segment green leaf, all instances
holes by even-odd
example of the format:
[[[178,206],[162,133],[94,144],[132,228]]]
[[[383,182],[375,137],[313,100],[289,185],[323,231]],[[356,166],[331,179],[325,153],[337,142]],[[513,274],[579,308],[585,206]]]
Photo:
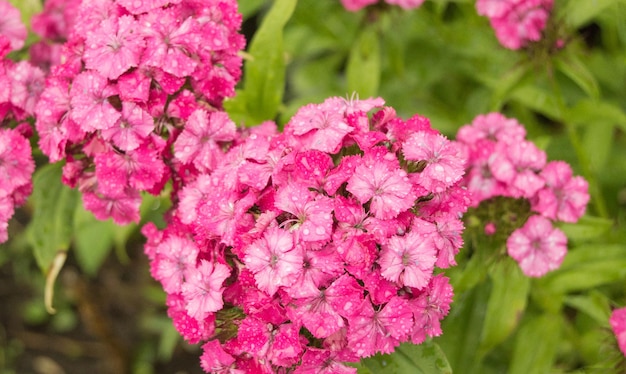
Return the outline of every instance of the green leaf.
[[[529,85],[525,85],[514,90],[511,94],[512,98],[522,104],[552,119],[559,120],[561,116],[557,101],[552,94],[540,88]]]
[[[362,98],[376,96],[380,81],[381,61],[379,36],[373,27],[365,27],[362,31],[350,52],[346,70],[347,80],[347,88],[350,93],[355,92]]]
[[[585,125],[594,124],[598,122],[608,122],[617,126],[623,131],[626,131],[626,114],[617,106],[605,101],[599,101],[588,99],[584,99],[579,101],[571,108],[566,112],[566,121],[575,124]]]
[[[494,82],[495,88],[492,95],[490,107],[492,111],[499,111],[502,107],[511,91],[517,88],[523,80],[528,74],[530,65],[526,64],[521,64],[509,71],[500,79]]]
[[[609,161],[613,147],[613,141],[615,133],[615,127],[612,123],[599,121],[597,121],[584,128],[584,134],[582,137],[584,149],[589,156],[591,164],[594,170],[601,171]]]
[[[452,370],[445,354],[437,344],[431,341],[426,341],[418,345],[405,343],[396,348],[395,352],[391,356],[395,358],[399,368],[399,373],[440,374],[451,374]]]
[[[42,166],[33,176],[33,217],[30,225],[29,240],[33,248],[36,261],[43,272],[47,272],[58,251],[68,251],[73,233],[73,219],[76,206],[79,202],[79,192],[64,185],[61,183],[62,165],[58,163]]]
[[[106,221],[101,221],[96,219],[91,212],[86,211],[81,204],[77,204],[77,208],[74,218],[74,251],[77,261],[83,272],[90,276],[95,276],[106,258],[112,249],[116,225],[110,219]]]
[[[566,297],[564,301],[569,306],[575,308],[591,317],[602,326],[608,327],[608,322],[611,312],[610,302],[608,298],[598,291],[592,290],[587,295],[571,296]]]
[[[552,366],[559,344],[561,332],[561,319],[560,315],[544,314],[538,317],[530,319],[521,327],[517,335],[511,365],[509,369],[509,374],[548,373],[552,371]]]
[[[261,7],[266,3],[266,0],[247,0],[238,2],[238,10],[243,15],[243,19],[247,19],[258,12]]]
[[[282,101],[285,85],[285,69],[286,65],[283,44],[283,28],[293,13],[297,0],[276,0],[252,39],[249,51],[250,58],[245,62],[243,91],[239,91],[236,97],[224,103],[226,109],[235,121],[250,126],[269,120],[275,119]]]
[[[477,353],[480,342],[480,338],[485,314],[485,308],[489,295],[489,288],[487,283],[485,282],[462,294],[455,294],[455,298],[451,307],[450,314],[442,321],[442,329],[445,333],[441,336],[434,339],[445,353],[453,371],[466,374],[483,373],[481,369],[481,361]]]
[[[482,331],[481,338],[480,352],[483,356],[493,348],[505,340],[513,331],[517,326],[521,316],[526,307],[530,283],[530,279],[523,274],[516,262],[509,258],[506,259],[495,265],[490,270],[489,274],[492,281],[492,288],[487,306],[485,319]]]
[[[598,217],[586,216],[582,216],[577,223],[561,223],[557,226],[566,234],[568,238],[574,241],[587,241],[606,235],[611,229],[614,223],[613,220]]]
[[[568,53],[560,58],[555,59],[555,65],[557,69],[573,81],[588,95],[593,99],[599,99],[600,95],[600,89],[595,77],[583,62],[573,53]]]
[[[562,8],[561,12],[565,17],[567,23],[574,28],[578,28],[584,25],[600,14],[602,12],[610,7],[623,2],[622,0],[593,0],[587,1],[571,0],[567,2],[566,6]]]
[[[600,244],[598,245],[587,245],[570,251],[567,255],[560,268],[535,281],[538,289],[554,294],[565,294],[571,292],[587,290],[602,285],[622,281],[626,278],[626,245],[614,245]]]

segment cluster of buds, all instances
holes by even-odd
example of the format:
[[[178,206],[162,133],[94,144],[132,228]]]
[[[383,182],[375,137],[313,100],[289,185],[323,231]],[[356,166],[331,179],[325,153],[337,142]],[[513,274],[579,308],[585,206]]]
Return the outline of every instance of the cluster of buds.
[[[462,147],[434,130],[427,119],[418,115],[404,121],[380,99],[361,100],[331,99],[302,107],[279,134],[272,122],[246,131],[237,131],[233,123],[220,113],[194,112],[174,147],[174,155],[183,165],[206,171],[181,189],[178,202],[163,232],[150,223],[142,229],[148,240],[145,250],[151,261],[151,274],[162,283],[167,295],[168,313],[180,333],[191,343],[203,342],[202,367],[209,372],[248,372],[271,373],[289,368],[295,372],[344,373],[356,372],[341,363],[391,351],[405,340],[418,344],[441,333],[440,320],[447,314],[453,293],[448,280],[440,271],[456,264],[455,256],[462,244],[463,223],[460,219],[471,201],[461,184],[465,161]]]
[[[194,171],[181,170],[172,158],[171,148],[193,111],[203,108],[211,113],[221,112],[223,99],[234,94],[234,87],[241,74],[241,59],[238,54],[245,44],[244,37],[238,33],[242,20],[234,0],[188,0],[166,1],[104,0],[82,2],[74,12],[75,17],[60,56],[61,63],[52,67],[36,109],[40,149],[54,162],[65,159],[63,182],[72,187],[77,186],[82,193],[84,204],[99,219],[113,218],[116,223],[123,224],[139,220],[140,191],[158,194],[168,180]]]
[[[478,14],[488,17],[491,25],[495,32],[497,38],[501,45],[508,49],[517,50],[526,46],[531,42],[536,42],[541,39],[553,6],[553,0],[477,0],[476,7]]]
[[[567,239],[563,232],[552,225],[554,221],[574,223],[584,214],[589,198],[587,181],[579,176],[574,176],[571,167],[564,161],[546,161],[546,153],[526,139],[526,130],[514,119],[508,119],[498,112],[477,116],[472,123],[459,129],[456,140],[465,145],[468,153],[467,173],[464,179],[464,183],[472,195],[472,206],[478,206],[481,202],[500,196],[526,200],[534,214],[530,216],[523,226],[512,233],[507,240],[507,253],[518,262],[522,270],[527,276],[538,277],[559,267],[567,251]],[[487,234],[493,234],[499,228],[489,222],[484,229]]]
[[[32,191],[32,176],[35,166],[32,156],[31,146],[28,139],[32,134],[32,127],[25,121],[34,114],[35,105],[44,86],[44,72],[27,61],[16,62],[6,57],[10,52],[19,50],[23,47],[27,34],[26,26],[20,21],[21,17],[19,11],[6,1],[0,0],[0,242],[5,242],[8,238],[8,222],[14,213],[14,209],[24,203]]]

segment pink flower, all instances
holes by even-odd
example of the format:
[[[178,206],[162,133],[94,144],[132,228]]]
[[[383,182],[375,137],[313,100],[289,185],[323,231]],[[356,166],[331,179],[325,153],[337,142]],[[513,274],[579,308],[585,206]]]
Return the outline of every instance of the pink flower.
[[[0,40],[4,35],[9,41],[11,50],[18,50],[22,48],[27,36],[27,30],[21,19],[20,11],[12,5],[9,1],[4,0],[0,0]]]
[[[288,228],[296,235],[295,240],[306,242],[325,242],[329,240],[331,236],[333,223],[332,214],[333,205],[332,200],[322,195],[314,196],[312,192],[305,186],[300,184],[290,184],[278,190],[275,204],[276,208],[292,214],[294,218],[283,223]]]
[[[434,337],[442,335],[440,321],[448,314],[453,295],[453,290],[448,278],[440,274],[431,279],[428,287],[422,290],[412,302],[415,324],[412,333],[411,341],[415,344],[421,344],[427,337]]]
[[[389,239],[388,243],[384,245],[378,261],[381,267],[381,273],[383,277],[397,283],[401,286],[407,286],[420,289],[426,286],[431,278],[436,260],[436,249],[431,238],[426,238],[412,231],[402,236],[395,236]]]
[[[508,193],[513,197],[523,197],[530,198],[539,190],[543,187],[545,183],[543,179],[537,175],[537,172],[543,168],[546,162],[546,156],[545,152],[539,149],[532,143],[528,141],[520,141],[512,144],[498,143],[494,152],[489,159],[488,163],[491,172],[497,180],[508,184]]]
[[[356,374],[358,369],[343,365],[342,361],[352,361],[343,359],[335,352],[323,349],[307,348],[307,349],[302,357],[302,363],[295,369],[294,374]]]
[[[186,309],[190,316],[199,321],[201,321],[211,313],[218,311],[223,307],[223,301],[222,297],[224,280],[230,276],[230,270],[226,265],[205,260],[200,260],[199,266],[189,268],[185,274],[185,282],[182,286],[182,291],[186,304]]]
[[[137,149],[154,129],[154,119],[141,107],[134,103],[125,101],[122,104],[122,109],[121,116],[114,126],[104,129],[101,133],[104,140],[109,140],[122,151],[131,151]]]
[[[625,308],[615,309],[612,313],[609,321],[611,325],[613,331],[615,335],[620,349],[626,357],[626,306]]]
[[[8,74],[11,80],[11,103],[17,107],[23,110],[29,115],[35,114],[35,107],[44,88],[45,84],[44,72],[40,69],[33,66],[27,61],[22,61],[17,63],[9,69]]]
[[[584,213],[588,202],[590,198],[588,191],[588,184],[586,180],[579,176],[573,177],[571,168],[567,163],[560,161],[548,162],[539,175],[545,180],[545,187],[537,193],[538,199],[533,201],[533,209],[549,219],[557,219],[564,222],[576,222]]]
[[[401,169],[392,169],[383,163],[359,164],[352,176],[348,181],[347,190],[351,193],[363,204],[371,200],[370,206],[370,210],[376,218],[385,219],[390,219],[395,217],[402,212],[412,207],[415,199],[412,192],[412,187],[405,171]]]
[[[554,228],[551,223],[547,218],[537,215],[533,215],[528,220],[523,227],[514,231],[507,240],[507,253],[518,262],[524,274],[530,277],[540,277],[550,271],[558,268],[561,264],[567,251],[567,239],[565,235],[561,230]]]
[[[435,134],[424,131],[420,131],[410,136],[402,145],[402,152],[407,160],[427,163],[422,171],[417,174],[416,178],[416,182],[431,192],[442,192],[460,180],[464,172],[464,160],[459,146],[455,143],[448,141],[442,134]]]
[[[94,69],[104,76],[112,80],[116,79],[130,68],[138,66],[140,58],[143,52],[145,43],[141,34],[139,33],[138,24],[132,16],[123,16],[119,17],[113,17],[103,20],[97,29],[88,33],[85,44],[86,48],[83,57],[87,69]]]
[[[225,112],[212,112],[208,113],[203,110],[196,110],[190,116],[182,132],[174,144],[174,154],[177,159],[186,164],[193,163],[197,169],[204,172],[214,170],[217,166],[218,161],[223,157],[223,152],[220,147],[220,143],[234,140],[236,127],[234,123]]]
[[[378,2],[378,0],[341,0],[342,5],[349,11],[355,12],[369,5],[374,4]]]
[[[70,92],[71,104],[71,110],[70,115],[73,120],[80,125],[84,132],[88,132],[106,129],[115,125],[121,115],[112,105],[108,100],[108,98],[117,94],[117,90],[115,86],[111,85],[105,77],[95,72],[83,72],[74,79]]]
[[[105,220],[112,217],[114,222],[120,225],[124,225],[133,222],[139,223],[140,218],[139,211],[139,207],[141,203],[141,197],[137,190],[131,188],[127,188],[113,195],[105,195],[87,191],[83,193],[83,201],[85,208],[93,213],[95,217],[101,220]]]
[[[262,237],[254,242],[246,248],[244,261],[246,266],[255,274],[255,279],[259,288],[267,293],[271,296],[275,294],[280,286],[289,286],[292,278],[297,275],[301,270],[303,261],[303,257],[300,246],[294,245],[292,234],[288,231],[277,228],[269,228]]]
[[[379,309],[372,304],[368,297],[357,307],[357,311],[349,321],[350,325],[348,333],[348,340],[352,350],[360,357],[369,357],[377,352],[384,353],[391,353],[395,347],[400,344],[400,340],[406,338],[413,326],[413,319],[411,309],[407,301],[398,297],[394,297],[384,306]]]
[[[416,8],[420,6],[421,6],[424,1],[425,0],[385,0],[388,4],[397,5],[407,10]]]
[[[183,282],[186,272],[190,269],[195,268],[199,250],[196,244],[190,240],[186,238],[173,235],[162,242],[155,248],[156,258],[151,264],[151,272],[154,278],[162,283],[165,292],[170,293],[181,293]]]
[[[205,372],[216,373],[236,373],[240,371],[234,369],[235,358],[226,352],[224,350],[219,340],[215,339],[209,341],[202,345],[203,353],[200,358],[201,365]]]

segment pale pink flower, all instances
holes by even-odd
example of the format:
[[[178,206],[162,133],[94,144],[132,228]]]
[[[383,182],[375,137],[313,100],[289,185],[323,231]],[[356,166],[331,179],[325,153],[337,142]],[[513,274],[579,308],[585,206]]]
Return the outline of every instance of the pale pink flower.
[[[415,323],[412,333],[411,340],[413,344],[421,344],[427,337],[434,337],[442,335],[440,321],[448,314],[453,295],[453,290],[448,278],[440,274],[431,279],[429,285],[419,293],[415,299],[410,302],[413,308]]]
[[[615,309],[612,313],[609,321],[621,351],[626,357],[626,307],[623,308]]]
[[[190,316],[199,321],[201,321],[210,314],[223,308],[223,301],[222,297],[224,280],[230,276],[230,269],[226,265],[206,260],[200,260],[199,266],[188,268],[185,274],[185,282],[182,286],[182,291],[186,304],[186,309]]]
[[[109,83],[108,79],[94,71],[81,73],[74,79],[70,92],[71,108],[70,117],[86,132],[106,129],[115,125],[121,115],[108,100],[108,98],[117,94],[117,88]]]
[[[101,131],[101,134],[104,140],[109,140],[122,151],[131,151],[137,149],[154,129],[154,119],[141,107],[134,103],[125,101],[122,104],[122,109],[121,116],[115,125]]]
[[[402,151],[406,160],[418,162],[426,162],[426,165],[422,171],[415,176],[416,182],[431,192],[442,192],[447,188],[451,186],[461,179],[464,173],[464,161],[462,152],[458,144],[450,141],[440,134],[435,134],[424,131],[420,131],[410,136],[402,145]]]
[[[437,252],[432,239],[412,231],[402,236],[395,236],[389,239],[388,243],[383,246],[378,262],[381,267],[381,273],[383,277],[397,283],[401,286],[406,286],[421,289],[427,285],[431,277],[437,257],[436,256]]]
[[[155,249],[156,258],[151,264],[151,273],[154,278],[162,283],[165,292],[170,293],[181,293],[185,272],[195,267],[199,250],[196,244],[190,240],[179,236],[173,235],[157,245]]]
[[[155,9],[141,18],[142,32],[146,41],[146,48],[141,61],[142,65],[157,67],[168,73],[178,77],[189,76],[196,68],[198,61],[193,58],[196,54],[196,50],[202,43],[201,36],[198,31],[199,26],[193,17],[188,17],[181,22],[182,14],[176,14],[181,11],[175,7],[167,9]]]
[[[299,109],[286,126],[284,131],[295,136],[294,145],[298,144],[303,149],[313,149],[329,153],[337,153],[346,135],[353,131],[353,127],[349,126],[344,116],[345,112],[344,104],[339,100],[328,99],[321,104],[310,104]]]
[[[376,218],[385,219],[390,219],[395,217],[402,212],[412,207],[414,203],[415,197],[412,192],[412,187],[405,171],[401,169],[392,169],[382,163],[374,163],[372,164],[362,164],[356,167],[354,174],[348,181],[347,190],[351,193],[363,204],[371,200],[370,207],[370,211]]]
[[[332,216],[333,203],[331,199],[321,195],[315,196],[305,185],[297,184],[290,184],[278,190],[276,197],[275,204],[276,208],[292,214],[294,218],[282,224],[295,234],[295,240],[300,240],[306,242],[326,242],[331,238],[333,221]]]
[[[253,272],[259,289],[266,292],[271,296],[275,294],[280,286],[290,286],[291,279],[296,276],[301,272],[303,260],[302,250],[300,246],[294,244],[292,234],[288,231],[277,228],[269,228],[262,237],[254,242],[245,249],[246,254],[244,260],[246,267]]]
[[[138,24],[132,16],[122,16],[120,17],[113,17],[103,20],[97,30],[88,33],[85,44],[86,48],[83,57],[86,69],[94,69],[104,76],[112,80],[116,79],[123,73],[132,67],[138,66],[145,44],[142,36],[139,32]]]
[[[546,162],[546,153],[538,148],[532,143],[528,141],[521,141],[510,144],[497,143],[495,151],[489,158],[488,163],[492,175],[498,180],[507,184],[507,192],[509,196],[516,197],[533,197],[537,191],[541,189],[546,182],[537,174],[544,166]]]
[[[579,176],[572,176],[572,170],[568,163],[561,161],[548,162],[539,175],[545,180],[545,188],[541,189],[537,194],[538,198],[533,201],[533,209],[548,218],[573,223],[577,221],[584,213],[590,198],[588,191],[588,182],[583,178]]]
[[[515,118],[508,118],[498,112],[493,112],[487,114],[475,116],[470,125],[466,125],[460,128],[457,134],[456,139],[472,147],[479,147],[479,140],[485,139],[495,143],[502,142],[509,144],[521,141],[525,139],[526,133],[525,129]]]
[[[25,111],[29,115],[35,114],[35,107],[45,86],[45,76],[43,71],[37,67],[32,66],[28,61],[20,61],[8,69],[8,75],[11,81],[11,103],[17,107]]]
[[[236,128],[234,123],[225,112],[207,112],[204,110],[196,110],[190,116],[182,132],[176,140],[174,144],[174,154],[177,159],[186,164],[193,163],[198,170],[205,172],[213,170],[217,167],[218,160],[220,160],[224,154],[220,147],[220,143],[234,140]]]
[[[12,5],[9,1],[4,0],[0,0],[0,38],[3,36],[7,38],[10,44],[11,50],[18,50],[22,48],[27,36],[27,30],[21,19],[20,11]]]
[[[374,306],[368,297],[357,307],[357,311],[349,320],[348,340],[350,348],[360,357],[368,357],[378,352],[383,353],[391,353],[396,346],[400,344],[400,341],[408,336],[413,327],[413,314],[407,300],[395,297],[381,308]]]
[[[544,275],[549,271],[557,269],[561,264],[567,251],[567,239],[565,235],[561,230],[554,228],[548,219],[539,215],[533,215],[528,220],[523,227],[514,231],[507,240],[507,251],[510,256],[518,262],[524,274],[530,277],[540,277]]]
[[[138,223],[140,219],[139,211],[139,207],[141,203],[141,196],[137,190],[130,188],[123,189],[123,191],[111,196],[96,193],[87,191],[83,192],[83,202],[86,209],[92,212],[97,219],[101,220],[105,220],[113,217],[113,221],[119,225],[125,225],[132,222]]]

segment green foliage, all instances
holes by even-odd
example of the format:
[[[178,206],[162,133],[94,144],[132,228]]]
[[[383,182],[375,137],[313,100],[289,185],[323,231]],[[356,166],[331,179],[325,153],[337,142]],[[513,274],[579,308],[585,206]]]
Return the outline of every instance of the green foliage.
[[[49,164],[40,168],[33,177],[33,214],[32,221],[29,227],[30,232],[29,239],[33,249],[35,258],[39,266],[44,272],[48,271],[55,257],[59,251],[68,251],[74,232],[73,218],[76,207],[79,202],[79,192],[64,185],[61,181],[62,169],[60,164]]]
[[[226,109],[233,120],[237,123],[249,126],[260,124],[263,120],[272,120],[276,118],[282,101],[285,83],[285,60],[283,42],[283,28],[291,16],[298,0],[276,0],[252,39],[248,53],[249,57],[244,69],[244,90],[238,90],[235,98],[225,103]]]

